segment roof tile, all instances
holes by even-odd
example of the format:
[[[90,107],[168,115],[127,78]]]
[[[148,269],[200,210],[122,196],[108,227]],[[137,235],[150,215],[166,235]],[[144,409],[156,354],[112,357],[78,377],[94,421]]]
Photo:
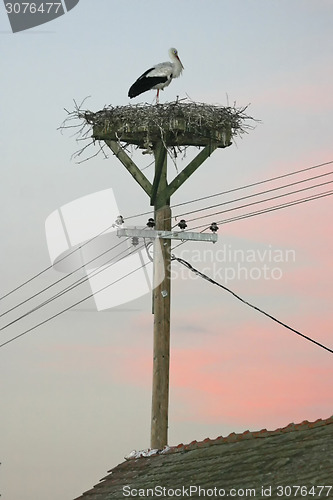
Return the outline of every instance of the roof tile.
[[[305,485],[332,484],[333,470],[333,417],[324,420],[319,419],[314,422],[303,421],[299,424],[291,424],[273,431],[262,430],[254,432],[247,430],[240,434],[232,433],[226,437],[220,436],[214,440],[207,438],[200,442],[194,441],[187,445],[181,444],[164,450],[152,456],[142,453],[140,458],[131,458],[116,467],[93,488],[75,500],[110,500],[123,498],[123,487],[130,484],[132,488],[150,488],[157,484],[173,488],[189,485],[200,485],[201,487],[240,488],[252,487],[257,489],[257,497],[261,497],[259,488],[282,484],[286,485],[299,484]],[[277,495],[272,495],[271,500],[275,499]]]

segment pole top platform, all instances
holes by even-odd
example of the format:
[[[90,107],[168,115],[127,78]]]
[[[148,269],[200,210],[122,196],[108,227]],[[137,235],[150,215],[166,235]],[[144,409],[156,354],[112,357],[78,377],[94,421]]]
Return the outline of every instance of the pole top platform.
[[[247,128],[253,128],[244,121],[251,118],[245,114],[246,108],[227,107],[191,102],[176,101],[171,103],[159,104],[145,104],[121,106],[109,106],[97,112],[81,111],[80,115],[93,129],[92,137],[96,140],[111,140],[134,145],[142,149],[153,149],[157,143],[162,142],[167,148],[192,146],[203,147],[213,143],[220,148],[231,146],[233,137],[245,133]]]

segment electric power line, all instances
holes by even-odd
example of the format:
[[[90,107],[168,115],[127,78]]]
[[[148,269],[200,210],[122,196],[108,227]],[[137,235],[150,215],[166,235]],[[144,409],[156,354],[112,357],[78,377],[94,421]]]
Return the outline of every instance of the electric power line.
[[[333,194],[333,192],[326,192],[309,197],[268,208],[254,212],[245,214],[222,221],[218,222],[218,224],[224,224],[266,213],[291,206],[327,196]],[[90,275],[86,277],[82,278],[55,295],[21,316],[1,328],[0,331],[8,327],[44,306],[59,297],[83,283],[89,279]],[[45,288],[41,291],[5,312],[0,316],[2,316],[13,310],[23,304],[27,302],[34,297],[40,294],[84,267],[85,266],[81,266],[56,282]],[[88,264],[104,255],[106,253],[120,245],[119,243],[110,249],[104,252],[87,263]],[[202,232],[208,227],[205,225],[204,224],[193,229],[205,228],[200,232]],[[172,248],[176,248],[182,244],[181,243]],[[114,258],[116,258],[124,252],[123,251]]]
[[[76,248],[75,248],[69,253],[57,261],[57,265],[58,264],[69,257],[69,256],[82,249],[82,248],[90,243],[107,231],[116,226],[113,224],[108,227],[99,233]],[[50,265],[27,280],[5,294],[1,296],[0,297],[0,301],[7,297],[24,286],[43,274],[49,270],[52,269],[53,265]]]
[[[333,160],[331,161],[315,165],[302,169],[277,176],[265,179],[257,182],[244,185],[239,187],[224,191],[187,201],[172,205],[171,208],[174,208],[185,205],[190,204],[227,194],[245,189],[259,185],[276,180],[291,176],[328,165],[333,164]],[[148,215],[152,213],[152,211],[142,213],[126,217],[126,220],[128,220],[142,216]]]
[[[76,302],[55,314],[51,316],[30,328],[17,335],[6,341],[0,344],[0,348],[1,348],[10,343],[27,334],[46,323],[55,318],[75,307],[80,304],[118,282],[122,280],[150,264],[150,261],[145,264],[143,264],[134,270],[131,271],[125,275],[109,284],[103,287],[97,291],[91,294]]]
[[[280,179],[325,166],[333,163],[333,160],[328,162],[322,163],[293,172],[273,177],[249,184],[210,195],[180,203],[174,205],[170,208],[173,208],[208,199],[241,190],[275,180]],[[5,294],[0,297],[0,301],[4,299],[40,276],[54,267],[51,265],[42,270]],[[111,225],[78,247],[73,249],[70,253],[60,259],[58,263],[65,259],[82,248],[113,227],[115,226],[112,223]],[[154,211],[150,210],[150,211],[137,214],[126,217],[126,220],[147,215],[149,215]],[[305,182],[305,180],[299,182]],[[256,196],[255,194],[250,196]]]
[[[333,191],[328,191],[321,193],[317,194],[307,197],[292,201],[266,208],[253,212],[251,212],[244,214],[228,219],[217,221],[217,224],[221,225],[240,220],[270,212],[281,209],[300,204],[304,203],[329,196],[333,195]],[[190,229],[193,230],[199,229],[204,227],[203,231],[209,228],[209,225],[203,224]]]
[[[196,274],[211,283],[223,289],[245,304],[263,314],[279,324],[300,336],[322,348],[333,354],[333,350],[315,340],[308,336],[289,326],[283,322],[254,305],[245,300],[234,292],[225,286],[209,277],[195,268],[187,261],[176,256],[172,255],[172,259],[177,261],[186,267],[192,272]]]
[[[291,202],[255,212],[236,217],[225,221],[218,222],[219,224],[231,222],[245,218],[257,215],[278,209],[285,208],[297,204],[327,196],[333,194],[333,191],[325,193],[316,195],[310,198],[307,198]],[[76,282],[54,296],[27,313],[1,328],[0,331],[35,311],[39,309],[53,300],[73,289],[77,286],[88,280],[92,276],[88,275],[86,277],[82,278]],[[173,249],[177,248],[185,242],[181,242],[180,244],[176,245]],[[103,270],[94,273],[93,276],[97,274]],[[200,226],[194,229],[202,227]]]
[[[202,215],[188,220],[185,222],[190,222],[222,214],[223,213],[230,212],[236,210],[263,203],[274,200],[280,198],[288,196],[319,187],[321,187],[333,183],[333,180],[329,181],[304,188],[292,191],[278,195],[253,202],[238,206],[234,207],[224,210],[205,215]],[[217,206],[227,205],[225,204],[233,203],[233,199],[229,201],[225,202],[218,205]],[[239,200],[234,200],[237,201]]]
[[[38,305],[17,318],[8,323],[0,328],[0,332],[36,311],[53,301],[67,293],[73,290],[93,277],[94,277],[110,267],[111,267],[119,262],[124,258],[131,255],[140,249],[144,247],[144,244],[142,246],[134,250],[128,254],[122,257],[116,261],[112,261],[129,250],[127,248],[111,259],[100,269],[101,266],[89,273],[85,276],[80,278],[76,281],[62,290]],[[65,277],[67,277],[77,271],[76,270]],[[91,260],[95,260],[101,256],[99,256]],[[105,251],[100,255],[104,255]],[[10,309],[13,310],[14,308]]]
[[[61,282],[80,270],[85,268],[85,267],[101,257],[107,253],[113,250],[119,246],[125,243],[130,238],[126,238],[126,240],[120,242],[92,259],[86,263],[75,269],[56,281],[47,286],[38,292],[32,295],[18,304],[8,309],[4,312],[0,314],[0,318],[24,304]],[[67,255],[61,259],[56,263],[58,263],[67,257]],[[74,252],[72,252],[68,255],[70,255]],[[1,327],[0,330],[1,332]]]
[[[224,222],[231,222],[240,218],[250,217],[251,216],[256,215],[277,209],[283,208],[305,202],[320,198],[333,194],[333,191],[316,195],[311,197],[295,201],[260,211],[256,213],[245,214],[245,216],[239,217],[229,221]],[[90,294],[90,295],[59,312],[18,335],[0,345],[2,347],[42,325],[86,300],[95,294]],[[215,284],[225,289],[250,306],[256,309],[287,328],[302,336],[308,340],[333,353],[330,349],[315,341],[286,325],[267,313],[246,302],[224,286],[216,282]],[[94,293],[98,293],[119,281],[123,279],[149,264],[150,262],[146,263],[122,277]],[[173,255],[174,260],[178,260],[179,262],[184,259],[175,258]],[[183,244],[185,242],[182,242],[175,247],[173,249]],[[201,273],[193,268],[194,272]],[[211,280],[210,278],[206,277],[205,279]]]
[[[333,174],[333,171],[331,171],[326,173],[316,176],[298,181],[280,186],[252,194],[220,203],[216,204],[210,206],[197,209],[174,216],[176,219],[180,217],[184,217],[187,215],[195,213],[225,205],[254,197],[282,189],[284,189],[291,186],[296,185]],[[331,183],[332,181],[328,181],[327,183],[323,183],[312,186],[299,190],[288,192],[280,196],[286,196],[289,194],[294,194],[298,192]],[[274,196],[273,198],[269,198],[262,201],[268,201],[275,198]],[[186,221],[198,220],[193,218]],[[261,201],[255,202],[260,203]],[[243,205],[246,207],[247,205]]]

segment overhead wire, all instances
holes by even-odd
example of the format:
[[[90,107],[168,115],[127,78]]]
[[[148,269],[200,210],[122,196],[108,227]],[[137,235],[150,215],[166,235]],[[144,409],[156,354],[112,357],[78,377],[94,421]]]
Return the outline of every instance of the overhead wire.
[[[218,222],[219,224],[223,224],[265,213],[297,204],[327,196],[333,193],[331,192],[325,192],[314,196],[293,201],[250,213],[244,214],[225,220]],[[289,173],[284,175],[265,180],[221,193],[217,193],[209,196],[176,205],[174,207],[198,201],[241,189],[273,180],[309,170],[333,163],[333,161],[331,161],[294,172]],[[53,300],[79,285],[81,281],[86,281],[90,277],[84,277],[73,284],[68,286],[61,292],[59,292],[52,297],[22,316],[10,323],[6,325],[1,330],[25,317],[32,312],[39,309]],[[210,215],[214,215],[253,205],[281,197],[317,187],[330,183],[322,183],[315,186],[310,186],[306,188],[283,194],[283,195],[270,198],[253,203],[237,207]],[[85,266],[83,265],[57,281],[5,312],[0,315],[1,317],[37,296],[74,273]],[[248,196],[249,197],[257,196],[261,194],[304,182],[328,175],[333,172],[330,172],[282,186]],[[92,238],[81,245],[59,260],[58,263],[69,256],[76,251],[97,238],[99,236],[115,226],[115,224],[113,224]],[[34,279],[39,276],[44,272],[53,267],[50,266],[34,276],[15,289],[0,298],[1,299],[7,296]],[[122,242],[91,260],[95,260],[109,251],[123,243]],[[203,232],[208,226],[204,224],[191,229],[198,229],[204,227]],[[233,201],[238,201],[248,197],[244,197],[237,200],[232,200]],[[174,249],[184,243],[183,242],[175,246]],[[190,220],[196,220],[203,217],[194,218]],[[150,211],[140,215],[150,214]],[[229,202],[215,205],[219,206]]]
[[[228,190],[192,200],[172,205],[171,209],[184,205],[208,199],[241,190],[275,180],[305,172],[310,170],[319,168],[333,163],[333,160],[331,161],[315,165],[302,169],[259,181]],[[0,301],[4,299],[26,285],[42,275],[53,267],[52,265],[48,266],[25,281],[0,297]],[[63,257],[56,262],[59,263],[88,244],[93,241],[104,233],[115,227],[115,224],[112,224],[99,233],[83,243],[78,247],[74,249]],[[152,214],[153,210],[144,212],[126,217],[126,220]],[[262,193],[260,193],[249,195],[250,198]],[[306,179],[298,182],[305,182],[308,180]],[[278,189],[284,188],[282,187],[273,188]],[[325,176],[329,174],[321,174]],[[181,217],[179,215],[175,217]],[[200,210],[206,209],[204,208]]]
[[[55,281],[38,292],[32,295],[18,304],[8,309],[4,312],[0,314],[0,318],[11,312],[22,305],[23,305],[44,292],[56,285],[65,280],[80,270],[85,268],[85,267],[113,250],[124,243],[130,239],[126,237],[126,239],[113,246],[84,264],[75,269],[56,281]],[[58,261],[57,260],[57,264],[73,253],[74,252],[70,252],[70,253]]]
[[[275,187],[270,189],[258,192],[245,196],[220,203],[189,211],[184,213],[179,214],[175,216],[174,215],[175,219],[188,215],[206,210],[210,210],[210,209],[236,202],[251,198],[279,190],[306,182],[333,174],[333,171],[332,171],[316,176],[298,181],[280,186]],[[302,189],[304,190],[309,189],[320,186],[326,184],[324,183],[319,184]],[[298,190],[282,195],[283,196],[296,193],[302,191],[302,190]],[[197,219],[189,219],[187,222],[191,221]],[[333,181],[328,181],[327,184],[333,182]],[[273,197],[268,199],[274,199]]]
[[[144,248],[147,250],[146,239],[150,239],[149,233],[149,229],[145,228],[147,231],[147,235],[144,239],[144,244],[136,248],[136,247],[130,251],[126,248],[115,256],[108,260],[103,266],[99,266],[91,272],[89,272],[83,277],[73,283],[35,307],[7,324],[0,329],[0,332],[18,321],[22,319],[70,291],[89,280],[91,278],[97,275],[113,265],[116,264],[124,258],[129,256]],[[127,237],[125,240],[117,244],[98,255],[50,285],[46,287],[37,293],[1,314],[0,317],[1,317],[12,311],[57,284],[93,262],[99,259],[122,244],[128,241],[131,237]],[[115,260],[124,253],[127,253],[120,260]],[[60,259],[59,262],[64,259]]]
[[[49,317],[30,328],[17,335],[6,341],[0,344],[0,348],[1,348],[18,339],[50,321],[80,304],[111,286],[136,272],[151,263],[147,261],[147,263],[140,266],[134,270],[133,270],[109,284],[83,298]]]
[[[112,285],[123,279],[149,264],[150,262],[147,263],[140,266],[136,269],[130,272],[99,290],[87,296],[83,299],[74,303],[70,306],[55,314],[43,321],[14,337],[1,344],[0,343],[0,348],[19,338],[40,326],[46,323],[52,319],[67,311],[86,300],[87,300],[96,294],[102,291]],[[301,202],[308,201],[326,196],[333,193],[333,191],[325,194],[314,195],[314,196],[308,199],[303,200],[299,200],[295,202],[290,202],[290,203],[278,206],[277,208],[283,208],[286,206],[290,206]],[[173,250],[183,244],[185,243],[183,241],[171,249]],[[65,291],[59,292],[62,296]],[[256,214],[247,214],[247,216],[251,216]],[[296,333],[301,333],[294,330],[292,330]],[[314,342],[321,346],[323,346],[315,341]],[[275,321],[279,322],[279,321],[272,317]],[[272,210],[272,209],[267,209],[264,211]],[[265,314],[270,317],[271,316],[261,311]],[[60,294],[56,294],[55,299],[58,295]],[[79,280],[77,281],[82,281],[82,278]],[[53,299],[51,298],[47,303]],[[324,348],[329,349],[324,346]],[[223,285],[220,286],[223,288]],[[259,212],[262,213],[263,211]]]
[[[181,206],[209,199],[231,193],[252,187],[253,187],[269,182],[281,179],[287,177],[322,167],[328,165],[333,164],[333,160],[319,164],[318,164],[291,172],[252,183],[241,186],[202,197],[175,204],[170,207],[175,208]],[[151,214],[154,211],[150,211],[128,216],[127,215],[126,220],[130,220],[130,219]]]
[[[314,200],[327,197],[332,195],[333,191],[326,191],[326,192],[315,194],[309,197],[302,198],[281,204],[276,205],[272,207],[268,207],[257,211],[244,214],[228,219],[223,219],[215,222],[221,225],[247,218],[285,208],[296,205],[301,204]],[[192,231],[197,229],[204,228],[203,231],[209,228],[209,224],[205,223],[191,228]]]
[[[277,199],[295,194],[302,192],[319,187],[321,187],[333,183],[333,180],[300,189],[292,191],[275,196],[267,198],[253,202],[219,211],[212,213],[207,214],[192,218],[187,220],[187,222],[190,222],[222,214],[223,213],[230,212],[236,210],[263,203]],[[229,200],[231,201],[224,202],[216,206],[222,206],[233,202],[233,200]]]
[[[76,252],[81,250],[85,246],[87,245],[106,232],[115,227],[114,223],[109,226],[91,238],[84,242],[57,261],[57,265],[58,264]],[[53,268],[52,264],[48,266],[16,287],[0,297],[0,301],[4,299],[27,284],[31,282],[49,270]]]
[[[256,306],[252,304],[244,299],[227,287],[216,281],[192,266],[189,262],[174,255],[172,255],[172,259],[177,261],[186,267],[192,272],[211,283],[221,288],[231,294],[243,303],[256,310],[262,314],[266,316],[282,326],[298,335],[310,342],[315,344],[321,348],[333,354],[333,350],[321,343],[291,327],[285,323],[279,320],[275,317]]]
[[[333,195],[333,190],[313,195],[310,197],[306,197],[301,199],[295,200],[264,209],[259,210],[255,212],[252,212],[238,216],[219,222],[219,224],[229,223],[237,220],[244,219],[257,215],[261,215],[262,214],[267,213],[292,206],[327,197]]]
[[[26,317],[40,309],[46,305],[67,293],[75,289],[75,288],[89,280],[90,278],[94,277],[107,269],[121,261],[122,259],[131,255],[141,248],[144,248],[144,245],[143,245],[128,254],[128,248],[127,248],[114,257],[108,261],[102,267],[100,266],[92,271],[87,273],[86,276],[80,278],[76,281],[61,291],[55,294],[40,304],[31,309],[17,318],[11,321],[2,327],[0,328],[0,332],[11,326],[20,320]],[[126,255],[118,260],[113,260],[125,253],[126,251]],[[93,258],[91,262],[101,257],[100,256]],[[78,269],[70,273],[71,274],[75,273]],[[105,251],[102,255],[104,255]],[[69,275],[65,276],[68,277]]]
[[[242,190],[245,189],[263,184],[269,182],[291,176],[328,165],[333,164],[333,160],[331,161],[314,165],[309,167],[284,174],[248,184],[235,188],[209,195],[199,198],[192,200],[179,203],[172,206],[174,208],[196,202],[205,200],[219,196]]]

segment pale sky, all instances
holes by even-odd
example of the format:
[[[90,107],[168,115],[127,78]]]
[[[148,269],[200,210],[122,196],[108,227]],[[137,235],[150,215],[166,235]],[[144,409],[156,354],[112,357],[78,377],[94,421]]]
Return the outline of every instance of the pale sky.
[[[1,296],[50,265],[44,225],[50,213],[75,199],[112,187],[124,217],[149,210],[149,199],[116,159],[99,156],[79,165],[70,157],[79,147],[71,133],[57,130],[73,103],[91,95],[84,105],[95,112],[105,105],[128,105],[127,89],[141,73],[155,63],[167,60],[169,47],[176,47],[186,70],[161,95],[161,103],[188,96],[194,101],[223,105],[249,106],[248,113],[262,122],[226,150],[217,150],[174,196],[172,205],[333,160],[332,142],[333,78],[333,2],[329,0],[224,0],[143,1],[81,0],[76,8],[53,22],[22,33],[12,34],[4,7],[0,8],[2,88],[0,134],[1,148]],[[132,450],[148,449],[150,438],[152,331],[151,298],[148,294],[123,306],[98,313],[92,299],[0,349],[1,385],[0,490],[3,500],[71,500],[92,486]],[[332,355],[269,320],[211,283],[195,278],[175,263],[172,290],[169,445],[247,430],[272,429],[294,422],[326,418],[332,414]],[[227,267],[235,271],[244,265],[240,260],[225,262],[222,252],[238,250],[256,255],[255,261],[246,264],[248,270],[228,281],[227,286],[250,302],[332,349],[332,197],[319,200],[221,226],[217,244],[189,243],[179,248],[176,253],[223,284]],[[90,293],[87,284],[0,333],[2,343]],[[51,270],[0,303],[1,314],[64,275]],[[282,179],[282,184],[332,171],[331,164],[299,175]],[[280,270],[279,279],[254,274],[263,264]],[[1,327],[40,302],[36,301],[1,318]],[[153,102],[153,91],[130,102]],[[267,183],[245,193],[254,193],[277,185]],[[147,164],[152,160],[137,155],[132,158]],[[213,203],[245,195],[241,191]],[[199,206],[187,205],[186,211],[212,204],[208,201]],[[330,190],[330,184],[308,193]],[[175,167],[169,162],[170,177],[175,175]],[[191,155],[177,165],[183,169]],[[145,225],[147,216],[135,222]],[[283,261],[273,261],[278,252]],[[180,206],[173,215],[183,214]],[[151,178],[151,167],[144,172]]]

